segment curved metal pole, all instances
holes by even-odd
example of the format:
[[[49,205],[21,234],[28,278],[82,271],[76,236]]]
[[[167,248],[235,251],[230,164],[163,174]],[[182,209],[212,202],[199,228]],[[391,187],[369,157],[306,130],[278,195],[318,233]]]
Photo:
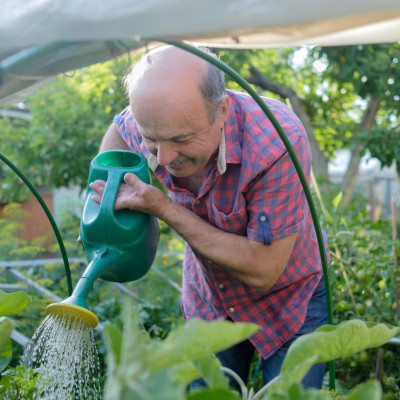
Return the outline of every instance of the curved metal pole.
[[[251,95],[264,112],[277,131],[287,150],[292,160],[300,180],[309,206],[313,221],[318,243],[320,253],[326,293],[328,318],[328,323],[332,325],[333,321],[332,305],[327,260],[322,232],[317,213],[310,189],[300,163],[283,129],[266,104],[244,78],[240,76],[237,72],[220,60],[195,47],[185,43],[172,41],[160,40],[162,42],[173,45],[182,49],[190,52],[202,58],[216,66],[222,70]],[[329,363],[329,380],[331,390],[335,388],[335,369],[334,360]]]
[[[70,296],[72,293],[72,285],[71,274],[67,255],[60,233],[52,215],[46,204],[41,196],[33,185],[29,180],[3,153],[0,153],[0,159],[8,165],[21,179],[28,187],[34,195],[40,204],[49,220],[51,224],[59,245],[61,251],[65,269],[66,275],[69,294]]]

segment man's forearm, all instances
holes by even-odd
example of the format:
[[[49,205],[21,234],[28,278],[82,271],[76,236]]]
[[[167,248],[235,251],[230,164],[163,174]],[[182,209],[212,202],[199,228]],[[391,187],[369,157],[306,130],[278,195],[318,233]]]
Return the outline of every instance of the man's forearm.
[[[185,239],[192,249],[196,251],[206,258],[221,266],[250,286],[258,290],[266,290],[272,286],[282,273],[290,257],[297,234],[275,241],[268,246],[241,236],[223,231],[213,226],[190,211],[169,199],[168,205],[159,217],[163,220]]]
[[[116,126],[113,122],[109,127],[106,133],[103,138],[99,151],[99,153],[101,153],[105,151],[118,149],[125,150],[130,150],[130,149],[122,138],[119,134]]]

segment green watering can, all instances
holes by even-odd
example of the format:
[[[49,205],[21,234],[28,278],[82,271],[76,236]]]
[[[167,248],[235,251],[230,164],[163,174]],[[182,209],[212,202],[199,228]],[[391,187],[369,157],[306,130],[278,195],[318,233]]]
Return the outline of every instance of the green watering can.
[[[46,313],[68,314],[85,321],[91,328],[98,324],[98,317],[90,311],[86,302],[86,297],[94,282],[98,278],[115,282],[127,282],[139,279],[148,272],[155,258],[159,237],[159,228],[157,219],[151,215],[126,209],[115,211],[114,206],[120,184],[124,182],[124,175],[129,172],[134,174],[147,184],[151,184],[151,177],[146,162],[143,157],[134,152],[121,150],[112,150],[97,155],[91,162],[88,181],[87,193],[80,226],[80,237],[89,264],[84,272],[71,296],[61,303],[50,304],[46,309]],[[91,198],[96,193],[90,189],[89,184],[96,180],[105,180],[106,184],[100,205],[94,202]]]

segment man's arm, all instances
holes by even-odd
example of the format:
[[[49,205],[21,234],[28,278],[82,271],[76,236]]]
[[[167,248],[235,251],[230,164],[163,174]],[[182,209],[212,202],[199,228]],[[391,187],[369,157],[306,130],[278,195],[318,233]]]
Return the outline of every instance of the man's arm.
[[[117,127],[113,122],[109,127],[106,133],[103,138],[99,151],[99,153],[101,153],[105,151],[118,149],[123,150],[131,150],[126,143],[122,138],[119,133],[117,129]]]
[[[175,230],[178,234],[184,238],[191,248],[206,258],[219,265],[253,288],[262,291],[266,290],[273,286],[283,272],[289,260],[297,237],[297,232],[282,239],[275,240],[269,245],[250,240],[246,237],[223,231],[215,227],[185,208],[168,198],[159,217]]]
[[[186,240],[193,250],[199,253],[204,257],[221,266],[241,280],[250,286],[258,290],[267,290],[275,283],[285,269],[297,237],[297,233],[291,235],[284,238],[273,241],[271,245],[265,245],[247,238],[220,230],[207,222],[189,210],[176,203],[156,187],[146,184],[133,174],[128,174],[124,177],[127,184],[122,184],[118,193],[115,205],[117,209],[128,208],[153,215],[164,221]],[[98,194],[93,197],[94,201],[99,202],[104,191],[105,182],[101,181],[95,181],[89,185]]]

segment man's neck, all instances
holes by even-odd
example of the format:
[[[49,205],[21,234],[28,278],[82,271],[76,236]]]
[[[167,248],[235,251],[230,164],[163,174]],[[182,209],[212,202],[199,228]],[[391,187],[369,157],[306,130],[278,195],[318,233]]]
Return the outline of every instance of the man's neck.
[[[173,180],[176,185],[180,187],[188,190],[194,194],[197,195],[199,192],[207,172],[208,168],[208,165],[200,170],[194,173],[194,174],[187,177],[173,177]]]

